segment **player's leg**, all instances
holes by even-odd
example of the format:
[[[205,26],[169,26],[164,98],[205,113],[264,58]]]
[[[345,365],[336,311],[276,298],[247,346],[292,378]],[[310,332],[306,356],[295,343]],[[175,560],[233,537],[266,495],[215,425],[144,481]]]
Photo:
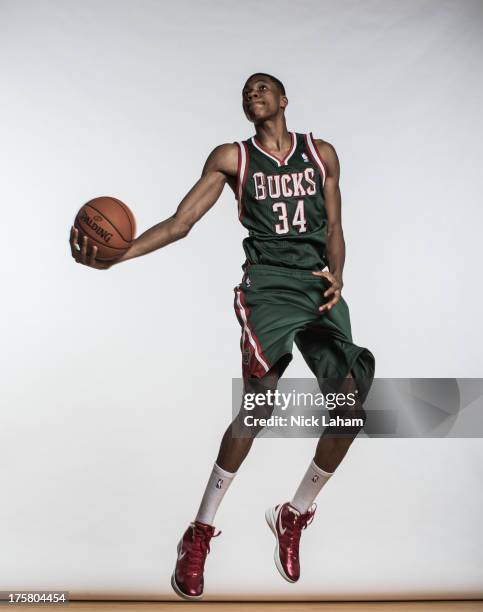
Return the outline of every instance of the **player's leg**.
[[[360,403],[357,399],[355,405],[345,409],[341,408],[332,410],[330,417],[336,417],[351,418],[357,425],[350,427],[326,427],[318,443],[314,458],[311,461],[290,502],[287,502],[268,508],[266,512],[266,520],[276,538],[276,546],[274,556],[276,566],[282,576],[289,582],[296,582],[300,576],[299,548],[300,544],[301,533],[312,521],[316,510],[315,500],[341,461],[365,422],[365,414]],[[346,394],[352,392],[355,386],[354,379],[350,373],[345,381],[339,385],[337,392]]]
[[[375,369],[375,358],[368,349],[355,345],[352,341],[349,312],[346,302],[342,301],[335,306],[333,315],[322,316],[314,325],[310,326],[296,338],[296,342],[310,368],[317,378],[321,391],[325,394],[330,392],[342,394],[346,400],[330,410],[329,419],[340,422],[349,423],[349,425],[327,426],[319,440],[312,460],[290,503],[302,514],[308,512],[319,493],[344,458],[354,440],[365,424],[366,416],[363,405],[373,381]]]
[[[338,385],[337,392],[355,399],[347,406],[343,406],[332,409],[330,415],[331,419],[338,417],[351,420],[352,424],[345,426],[327,426],[318,442],[314,456],[290,503],[295,508],[302,514],[306,513],[312,506],[316,498],[344,457],[355,438],[365,424],[366,414],[358,398],[358,392],[353,375],[349,373],[343,383]]]
[[[244,380],[244,394],[240,411],[226,430],[222,438],[217,458],[210,476],[195,520],[212,525],[217,510],[227,490],[234,478],[239,468],[246,457],[253,443],[254,438],[261,432],[262,427],[249,427],[244,424],[244,417],[248,414],[244,409],[245,402],[244,398],[247,393],[254,393],[258,394],[259,401],[256,407],[248,413],[256,418],[268,418],[273,410],[268,401],[262,402],[263,396],[276,389],[279,378],[280,366],[278,362],[260,379],[252,378]]]
[[[239,413],[224,433],[217,458],[209,478],[197,515],[178,546],[179,554],[175,572],[173,576],[173,587],[181,596],[191,599],[200,599],[203,589],[203,568],[210,541],[214,534],[213,524],[216,512],[223,498],[262,427],[247,427],[244,422],[246,393],[267,394],[267,401],[258,403],[250,413],[252,417],[269,418],[273,409],[268,398],[268,392],[275,390],[279,379],[292,357],[293,340],[295,333],[304,328],[306,315],[298,307],[298,295],[284,290],[284,283],[292,284],[292,274],[279,276],[276,268],[268,266],[250,266],[249,273],[245,273],[242,283],[235,288],[234,303],[235,312],[241,327],[242,370],[244,383],[244,396]]]
[[[351,445],[365,424],[366,418],[366,414],[358,397],[359,391],[352,373],[349,373],[344,382],[338,389],[338,393],[343,393],[346,398],[349,394],[355,400],[348,405],[334,408],[330,412],[330,418],[335,419],[338,417],[351,420],[351,424],[346,426],[327,426],[318,442],[313,460],[314,464],[318,469],[330,474],[334,472],[345,456]],[[305,504],[300,503],[300,508],[303,512]]]
[[[210,549],[210,540],[221,532],[215,533],[214,518],[223,498],[235,476],[238,469],[250,450],[253,440],[262,428],[247,428],[243,421],[244,413],[244,400],[242,406],[238,414],[226,430],[221,442],[219,452],[206,486],[197,515],[184,534],[178,545],[178,556],[171,582],[176,593],[186,600],[198,600],[202,598],[204,586],[204,567],[207,555]],[[275,390],[278,382],[281,366],[277,363],[261,379],[245,379],[245,393],[265,393],[270,390]],[[268,402],[257,405],[256,415],[260,417],[268,417],[273,409]]]
[[[299,548],[301,533],[313,519],[316,507],[314,501],[343,458],[365,421],[365,416],[362,405],[369,390],[374,374],[374,356],[366,349],[355,345],[352,341],[348,308],[345,301],[341,301],[326,316],[314,318],[314,322],[296,336],[295,340],[312,372],[316,375],[322,390],[324,381],[328,379],[335,385],[339,393],[354,393],[356,399],[354,405],[340,408],[337,412],[331,410],[331,417],[338,416],[354,418],[353,424],[362,423],[351,428],[341,429],[326,428],[317,446],[316,452],[295,492],[291,501],[269,508],[266,512],[266,519],[276,538],[275,563],[282,576],[291,583],[297,581],[300,575]],[[307,298],[317,302],[317,296],[309,286],[306,293]],[[315,285],[316,293],[321,290]]]

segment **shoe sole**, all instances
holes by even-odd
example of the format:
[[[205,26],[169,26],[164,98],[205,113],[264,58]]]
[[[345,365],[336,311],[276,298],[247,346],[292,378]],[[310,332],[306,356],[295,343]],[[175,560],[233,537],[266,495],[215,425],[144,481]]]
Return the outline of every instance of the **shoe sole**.
[[[276,541],[276,545],[274,553],[274,561],[277,569],[283,578],[290,583],[294,583],[298,580],[294,580],[287,576],[280,561],[279,548],[279,542],[278,535],[276,527],[276,523],[277,519],[274,507],[270,507],[265,511],[265,515],[266,521],[271,530],[275,537]]]
[[[171,577],[171,585],[176,594],[183,599],[188,601],[192,601],[201,600],[203,597],[203,593],[197,596],[193,595],[189,595],[183,592],[178,585],[176,581],[175,575],[176,571],[176,563],[175,568]],[[177,552],[179,557],[179,549],[180,547],[178,543]]]

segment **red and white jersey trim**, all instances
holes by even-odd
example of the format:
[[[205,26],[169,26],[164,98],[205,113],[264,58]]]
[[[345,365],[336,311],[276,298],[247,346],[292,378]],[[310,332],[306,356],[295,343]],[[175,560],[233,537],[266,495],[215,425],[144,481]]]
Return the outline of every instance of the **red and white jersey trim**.
[[[323,182],[322,180],[324,186],[327,172],[325,164],[316,146],[312,133],[305,134],[305,141],[312,158],[319,168],[322,176]]]
[[[248,170],[248,153],[246,145],[244,142],[237,142],[238,148],[239,146],[238,158],[237,179],[236,184],[236,196],[238,204],[238,210],[239,218],[241,218],[243,212],[242,208],[242,204],[243,188],[246,181],[247,174]]]
[[[295,151],[297,144],[297,139],[295,133],[290,132],[292,143],[291,147],[288,154],[284,159],[280,159],[275,156],[266,150],[261,144],[256,141],[256,137],[254,135],[251,139],[252,144],[262,153],[277,163],[277,166],[280,167],[288,164],[288,160],[291,158]]]

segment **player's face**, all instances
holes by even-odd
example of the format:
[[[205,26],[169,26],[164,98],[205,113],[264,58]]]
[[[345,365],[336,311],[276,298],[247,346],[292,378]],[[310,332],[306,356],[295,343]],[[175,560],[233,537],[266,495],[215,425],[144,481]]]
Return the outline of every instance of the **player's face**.
[[[243,109],[248,120],[255,124],[260,123],[274,116],[282,110],[286,105],[287,99],[281,93],[277,85],[269,79],[259,77],[255,77],[247,81],[242,91],[242,99]]]

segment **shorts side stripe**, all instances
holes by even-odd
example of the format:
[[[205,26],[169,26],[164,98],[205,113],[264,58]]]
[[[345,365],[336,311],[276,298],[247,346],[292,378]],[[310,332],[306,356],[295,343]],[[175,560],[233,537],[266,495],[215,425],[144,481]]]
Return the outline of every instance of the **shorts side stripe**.
[[[247,334],[249,341],[253,348],[255,356],[257,360],[262,366],[267,373],[270,369],[267,363],[263,357],[260,345],[256,336],[250,328],[247,317],[247,314],[245,306],[242,302],[244,301],[242,292],[239,288],[236,292],[237,300],[237,304],[241,318],[243,322],[243,332]]]

